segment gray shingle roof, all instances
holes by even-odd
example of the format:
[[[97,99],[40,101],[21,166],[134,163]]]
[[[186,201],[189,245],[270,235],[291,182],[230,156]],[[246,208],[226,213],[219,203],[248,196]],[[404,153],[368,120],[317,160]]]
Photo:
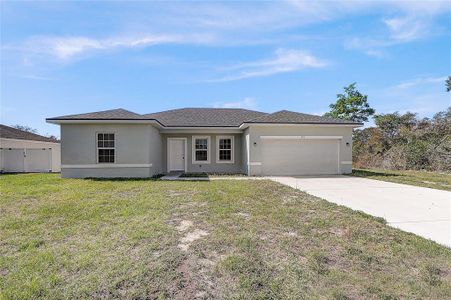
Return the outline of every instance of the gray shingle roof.
[[[266,114],[262,116],[249,121],[246,123],[273,123],[296,124],[356,124],[356,125],[361,123],[355,123],[355,122],[337,119],[329,118],[321,116],[306,114],[284,110],[283,110],[269,114]]]
[[[170,127],[238,127],[244,122],[265,115],[265,113],[243,109],[221,108],[185,108],[181,109],[177,109],[143,115],[145,117],[155,119],[157,120],[165,126]]]
[[[50,121],[67,120],[154,120],[166,127],[237,127],[244,123],[303,124],[343,124],[362,125],[362,124],[349,121],[334,119],[284,110],[269,114],[267,113],[244,109],[230,108],[183,108],[142,115],[123,109],[117,109],[90,113],[71,115],[50,118],[46,119]]]
[[[47,142],[52,142],[57,143],[57,141],[51,139],[40,135],[24,131],[4,125],[0,124],[0,137],[3,138],[12,139],[29,140]]]
[[[120,108],[116,109],[96,112],[80,114],[68,115],[56,117],[49,118],[46,120],[122,120],[139,119],[143,119],[142,115],[137,114],[133,112]]]

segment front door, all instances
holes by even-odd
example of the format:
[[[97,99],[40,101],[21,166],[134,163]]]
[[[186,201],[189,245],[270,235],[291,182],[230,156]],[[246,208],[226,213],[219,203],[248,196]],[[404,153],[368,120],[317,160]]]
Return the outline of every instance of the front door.
[[[183,139],[170,139],[172,138],[168,139],[168,171],[184,171],[185,169],[185,140]]]

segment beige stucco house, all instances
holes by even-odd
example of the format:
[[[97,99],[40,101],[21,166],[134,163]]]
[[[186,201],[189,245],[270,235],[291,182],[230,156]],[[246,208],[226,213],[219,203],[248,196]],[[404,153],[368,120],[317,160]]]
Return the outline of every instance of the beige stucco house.
[[[143,115],[120,109],[91,113],[48,118],[47,122],[61,125],[61,172],[63,177],[83,178],[88,177],[146,177],[173,171],[219,173],[242,173],[253,176],[268,175],[309,175],[350,173],[352,169],[352,129],[363,124],[288,111],[268,113],[242,109],[184,108]]]

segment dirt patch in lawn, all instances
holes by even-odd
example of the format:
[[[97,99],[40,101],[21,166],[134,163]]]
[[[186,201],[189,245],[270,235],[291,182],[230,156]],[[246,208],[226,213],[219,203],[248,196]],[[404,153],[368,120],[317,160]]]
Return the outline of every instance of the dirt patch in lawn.
[[[180,278],[177,286],[173,287],[173,298],[178,299],[210,299],[216,297],[214,273],[214,269],[218,258],[216,254],[205,251],[202,246],[194,243],[210,235],[206,230],[196,228],[197,225],[191,220],[184,219],[182,220],[172,221],[179,235],[179,242],[177,246],[184,254],[183,259],[176,268],[176,272]]]
[[[175,228],[180,232],[181,232],[185,231],[191,227],[193,226],[193,222],[189,220],[182,220],[178,226]]]
[[[239,213],[235,213],[235,215],[245,219],[249,219],[250,218],[250,214],[243,212],[237,212]]]
[[[209,235],[207,234],[209,233],[204,230],[199,229],[195,229],[194,231],[188,233],[182,238],[181,239],[179,245],[178,243],[178,247],[184,251],[187,251],[190,246],[193,242],[202,238],[203,237]]]

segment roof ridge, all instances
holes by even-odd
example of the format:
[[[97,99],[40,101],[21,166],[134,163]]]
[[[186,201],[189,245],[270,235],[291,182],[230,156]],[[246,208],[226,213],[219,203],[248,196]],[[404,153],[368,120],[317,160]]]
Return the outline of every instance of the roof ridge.
[[[114,111],[119,111],[117,110],[125,111],[125,112],[134,114],[139,116],[143,116],[142,115],[129,110],[125,109],[121,107],[119,108],[114,109],[99,111],[93,113],[100,113]]]
[[[155,112],[143,114],[142,116],[146,116],[164,113],[168,113],[176,111],[191,110],[226,110],[243,111],[267,114],[267,113],[255,110],[248,109],[244,108],[224,108],[206,107],[186,107],[182,108],[179,108],[166,110]]]
[[[243,122],[244,123],[248,122],[252,122],[259,121],[257,120],[271,115],[272,115],[276,113],[286,111],[284,110],[279,110],[281,111],[277,111],[272,113],[266,113],[263,115],[257,117],[253,119]]]
[[[256,123],[260,122],[265,123],[276,123],[281,122],[277,120],[278,114],[279,115],[288,114],[292,116],[284,116],[284,118],[293,119],[292,115],[293,116],[297,117],[310,118],[310,120],[303,120],[297,121],[299,120],[281,121],[284,123],[325,123],[323,122],[334,124],[352,124],[361,125],[361,123],[350,121],[348,120],[338,119],[322,116],[297,112],[286,110],[280,110],[275,112],[257,117],[251,120],[243,122],[244,123],[248,122],[251,123]],[[275,118],[276,120],[271,120],[271,117]]]

